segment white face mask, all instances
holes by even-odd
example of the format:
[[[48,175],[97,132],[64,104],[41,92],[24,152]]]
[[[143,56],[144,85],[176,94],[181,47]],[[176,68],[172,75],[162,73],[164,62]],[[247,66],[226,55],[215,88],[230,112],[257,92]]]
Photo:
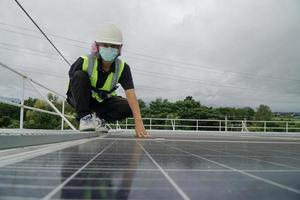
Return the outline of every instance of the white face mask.
[[[103,60],[109,62],[113,62],[119,54],[119,50],[117,48],[107,47],[100,47],[99,53]]]

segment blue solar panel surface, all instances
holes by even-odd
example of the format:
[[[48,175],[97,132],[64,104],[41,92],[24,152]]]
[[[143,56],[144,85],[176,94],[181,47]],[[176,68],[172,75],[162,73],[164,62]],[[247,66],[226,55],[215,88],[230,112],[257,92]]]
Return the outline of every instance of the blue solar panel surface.
[[[137,140],[129,133],[111,134],[104,138],[97,138],[85,143],[5,166],[0,167],[0,199],[300,199],[300,140],[296,138],[237,137],[189,135],[184,133],[175,135],[164,132],[162,133],[152,134],[153,138],[148,140]]]

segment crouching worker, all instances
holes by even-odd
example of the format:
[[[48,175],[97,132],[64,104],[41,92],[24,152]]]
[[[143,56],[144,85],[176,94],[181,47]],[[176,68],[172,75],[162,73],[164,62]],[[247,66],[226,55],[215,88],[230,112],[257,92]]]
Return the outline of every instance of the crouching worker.
[[[70,82],[67,94],[69,103],[75,108],[77,115],[77,119],[80,123],[79,127],[80,131],[106,131],[105,121],[110,122],[127,118],[127,117],[134,117],[136,137],[148,137],[148,133],[146,131],[141,117],[140,110],[136,95],[129,65],[117,57],[121,55],[122,44],[123,44],[121,31],[117,27],[112,24],[105,24],[102,28],[92,47],[92,51],[90,55],[82,56],[72,65],[69,71]],[[119,83],[125,91],[126,99],[120,96],[117,96],[116,90]]]

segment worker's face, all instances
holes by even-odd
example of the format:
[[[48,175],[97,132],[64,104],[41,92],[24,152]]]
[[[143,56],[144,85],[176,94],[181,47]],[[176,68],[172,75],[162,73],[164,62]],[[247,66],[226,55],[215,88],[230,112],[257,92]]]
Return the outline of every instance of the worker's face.
[[[121,51],[121,45],[110,44],[104,43],[96,43],[97,45],[98,51],[100,55],[103,59],[104,61],[108,62],[112,62],[120,55]]]

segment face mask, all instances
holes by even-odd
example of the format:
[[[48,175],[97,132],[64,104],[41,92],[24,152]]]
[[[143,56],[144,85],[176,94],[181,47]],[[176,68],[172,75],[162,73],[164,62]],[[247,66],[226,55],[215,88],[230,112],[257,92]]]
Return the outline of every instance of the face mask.
[[[100,47],[99,53],[100,55],[105,61],[110,62],[114,61],[115,59],[119,54],[119,50],[117,48],[107,47]]]

